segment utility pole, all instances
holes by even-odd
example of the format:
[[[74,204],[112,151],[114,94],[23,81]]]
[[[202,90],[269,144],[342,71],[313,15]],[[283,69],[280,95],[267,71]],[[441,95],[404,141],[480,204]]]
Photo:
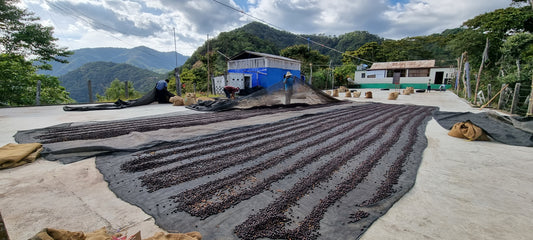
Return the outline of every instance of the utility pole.
[[[178,67],[178,55],[177,50],[176,37],[175,28],[173,28],[174,41],[175,53],[175,66]]]
[[[313,72],[312,63],[310,63],[310,71],[309,84],[312,85],[312,80]]]
[[[174,72],[176,88],[176,94],[179,96],[183,95],[182,94],[182,90],[181,81],[179,76],[178,61],[178,57],[176,39],[175,28],[173,28],[174,33],[174,37],[175,55],[175,66]]]

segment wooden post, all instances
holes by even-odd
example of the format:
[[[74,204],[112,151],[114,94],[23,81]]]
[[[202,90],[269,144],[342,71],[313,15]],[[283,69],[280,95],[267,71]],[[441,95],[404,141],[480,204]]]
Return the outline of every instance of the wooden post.
[[[467,92],[466,96],[464,97],[467,98],[469,101],[471,97],[471,92],[470,75],[470,66],[468,61],[466,62],[465,63],[465,70],[466,84],[465,89]]]
[[[517,104],[519,100],[519,93],[521,84],[520,83],[516,83],[514,91],[514,93],[511,107],[511,111],[510,109],[511,114],[515,114],[516,112]]]
[[[41,80],[38,80],[36,88],[36,105],[40,105],[40,101],[41,89]]]
[[[479,86],[481,75],[486,58],[487,54],[488,56],[489,39],[487,36],[486,41],[485,49],[482,56],[482,60],[477,76],[476,80],[476,84],[474,93],[477,94]],[[475,96],[474,100],[474,104],[477,105],[477,99]]]
[[[488,84],[487,87],[487,99],[491,99],[492,95],[492,93],[491,84]]]
[[[93,103],[92,87],[92,86],[90,78],[87,82],[88,86],[89,102],[89,103]]]
[[[128,83],[128,81],[125,81],[125,98],[126,100],[129,99]]]
[[[497,109],[501,109],[503,104],[503,94],[501,94],[499,98],[498,105],[497,104]],[[504,89],[509,85],[507,84],[502,84],[502,88],[499,93],[502,93]]]
[[[455,90],[457,94],[459,91],[459,87],[460,83],[459,81],[461,73],[462,67],[461,59],[462,57],[461,58],[457,58],[457,65],[458,63],[457,72],[455,84]]]
[[[527,108],[527,112],[526,116],[529,117],[533,117],[533,76],[531,79],[531,92],[529,94],[529,106]]]

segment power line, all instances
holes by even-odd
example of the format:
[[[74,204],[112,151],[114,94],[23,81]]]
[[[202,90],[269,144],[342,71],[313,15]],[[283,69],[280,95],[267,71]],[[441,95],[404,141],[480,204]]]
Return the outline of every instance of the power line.
[[[234,7],[216,0],[211,0],[217,3],[247,16],[264,23],[277,29],[282,31],[291,32],[264,20],[256,17],[252,15]],[[312,43],[320,46],[338,53],[342,54],[344,53],[334,48],[327,46],[324,44],[315,41],[305,37],[293,33],[296,37],[300,38]],[[365,61],[370,63],[374,63],[374,62],[354,56],[349,56],[363,61]]]
[[[110,33],[107,32],[112,31],[121,33],[121,31],[113,27],[106,24],[102,23],[95,19],[74,8],[64,4],[55,3],[48,0],[45,0],[51,7],[59,11],[68,16],[71,16],[80,20],[95,28],[99,28],[103,30],[109,36],[117,40],[126,44],[127,45],[132,46],[130,43],[118,37],[117,37]],[[151,56],[158,57],[152,53],[147,51],[141,50],[146,54]]]

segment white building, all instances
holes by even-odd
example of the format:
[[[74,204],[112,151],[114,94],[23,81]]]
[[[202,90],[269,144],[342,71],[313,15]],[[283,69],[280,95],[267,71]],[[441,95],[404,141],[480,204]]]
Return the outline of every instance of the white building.
[[[456,70],[450,67],[446,68],[440,67],[435,67],[435,60],[418,60],[416,61],[384,62],[373,63],[369,69],[355,72],[354,83],[361,88],[400,88],[413,87],[416,89],[426,89],[428,82],[431,84],[433,89],[438,89],[441,84],[446,84],[446,88],[450,88],[450,83],[453,82]]]

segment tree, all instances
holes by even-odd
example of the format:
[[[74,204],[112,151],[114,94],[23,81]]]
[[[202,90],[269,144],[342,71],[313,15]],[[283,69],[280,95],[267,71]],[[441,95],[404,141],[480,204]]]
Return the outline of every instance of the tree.
[[[280,55],[282,56],[301,61],[301,73],[305,76],[309,76],[310,72],[310,63],[314,64],[313,65],[313,71],[315,71],[324,68],[329,65],[329,57],[325,55],[321,54],[316,50],[312,50],[308,49],[307,45],[300,44],[302,45],[297,45],[291,46],[281,50]]]
[[[26,105],[31,105],[35,104],[37,87],[37,82],[41,80],[41,95],[40,102],[43,104],[55,104],[71,102],[74,101],[69,98],[69,93],[65,91],[65,88],[59,85],[59,81],[57,77],[49,76],[40,74],[36,74],[36,67],[32,65],[32,62],[25,60],[22,56],[13,54],[0,54],[0,104],[15,106]]]
[[[126,100],[125,82],[121,82],[120,80],[115,78],[110,84],[110,87],[105,90],[105,94],[104,96],[100,96],[99,94],[96,95],[99,101],[115,101],[119,99],[122,99]],[[141,93],[137,91],[134,89],[133,84],[129,83],[128,86],[128,95],[129,99],[135,99],[141,97]]]
[[[0,74],[0,102],[9,105],[27,105],[35,103],[36,85],[38,80],[41,80],[42,84],[41,88],[44,95],[41,99],[43,103],[61,103],[66,101],[70,101],[68,94],[59,84],[57,78],[35,74],[38,69],[50,69],[52,66],[46,63],[53,60],[59,62],[66,63],[66,57],[73,53],[64,48],[58,47],[55,42],[57,39],[53,37],[53,28],[49,27],[45,27],[35,22],[40,19],[32,15],[33,13],[20,9],[15,6],[18,0],[0,0],[0,66],[2,74]],[[55,96],[58,99],[48,99]],[[41,65],[34,65],[35,61]]]
[[[65,57],[69,56],[73,53],[65,48],[61,48],[56,45],[57,38],[53,38],[53,28],[44,26],[35,22],[40,19],[34,16],[30,11],[17,8],[14,4],[19,0],[0,0],[0,41],[2,44],[0,48],[1,53],[20,55],[26,57],[35,57],[37,61],[44,63],[38,67],[46,69],[51,67],[45,63],[53,60],[64,63],[68,63]]]
[[[531,7],[533,11],[533,0],[512,0],[512,4],[514,4],[518,5],[522,3],[528,3]]]
[[[322,89],[331,89],[331,69],[327,68],[323,68],[316,71],[313,71],[313,76],[312,85],[317,88]]]
[[[352,83],[348,82],[348,78],[354,79],[354,74],[357,69],[357,66],[352,64],[343,64],[343,65],[334,69],[335,85],[338,86],[347,86],[354,83]]]
[[[343,54],[343,58],[342,60],[343,64],[358,64],[365,63],[378,62],[385,61],[385,58],[382,52],[380,44],[377,42],[369,42],[354,51],[348,51]]]
[[[503,81],[508,83],[515,82],[530,81],[531,72],[533,67],[531,63],[533,59],[533,34],[529,33],[520,33],[508,37],[501,47],[502,56],[501,65],[501,70],[506,73],[504,78],[502,78]]]
[[[492,12],[479,15],[463,23],[463,25],[469,28],[478,30],[489,35],[489,37],[503,41],[505,37],[513,33],[522,32],[533,32],[533,10],[529,7],[522,7],[520,8],[510,7],[503,9],[498,9]]]

